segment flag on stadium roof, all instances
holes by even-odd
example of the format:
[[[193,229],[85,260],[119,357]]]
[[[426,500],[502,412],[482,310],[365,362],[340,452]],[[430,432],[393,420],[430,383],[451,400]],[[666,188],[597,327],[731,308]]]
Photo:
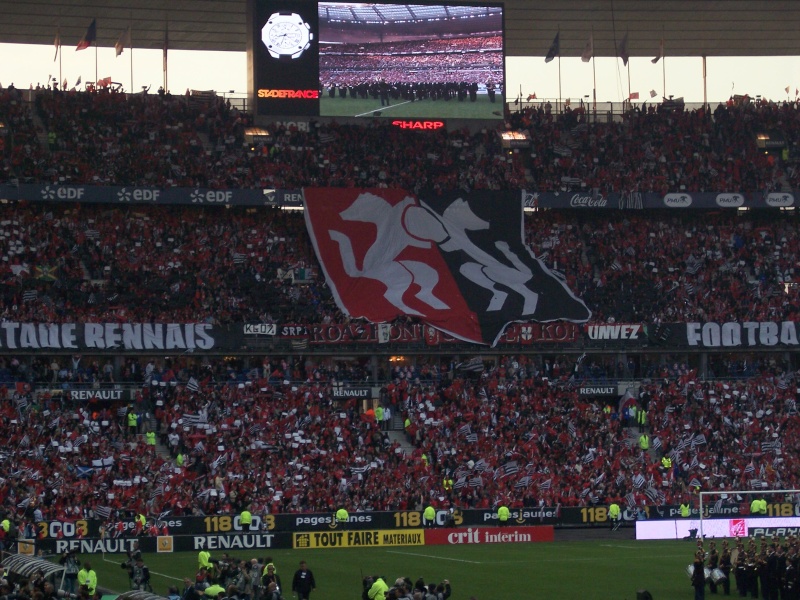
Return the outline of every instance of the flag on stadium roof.
[[[584,62],[588,62],[592,59],[594,55],[593,50],[593,34],[590,35],[581,55],[581,60]]]
[[[57,59],[59,51],[61,47],[60,28],[59,26],[54,40],[55,52],[54,59],[54,63],[56,59]]]
[[[660,41],[659,46],[658,53],[651,61],[651,63],[655,64],[659,62],[659,60],[663,58],[664,56],[664,41],[663,37]]]
[[[96,24],[96,19],[93,19],[82,39],[79,42],[76,48],[76,51],[82,50],[87,48],[93,44],[96,40],[97,35]]]
[[[125,48],[131,46],[131,28],[129,27],[123,31],[115,44],[116,57],[122,54]]]
[[[551,62],[554,58],[560,54],[560,31],[555,36],[552,42],[545,58],[545,62],[547,63]]]
[[[628,32],[626,32],[619,46],[619,56],[622,60],[624,65],[627,66],[630,57],[628,47]]]

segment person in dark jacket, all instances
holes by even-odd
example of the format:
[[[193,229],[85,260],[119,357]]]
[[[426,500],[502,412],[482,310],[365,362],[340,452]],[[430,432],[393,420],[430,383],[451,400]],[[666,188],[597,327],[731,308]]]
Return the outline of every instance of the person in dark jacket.
[[[77,591],[77,575],[79,570],[80,562],[73,552],[64,552],[58,562],[65,568],[64,581],[64,591],[69,594],[75,594]]]
[[[274,582],[279,592],[282,592],[282,588],[280,576],[276,573],[276,569],[274,564],[270,562],[266,565],[262,579],[261,586],[266,590],[270,583]]]
[[[310,598],[310,594],[316,587],[314,576],[311,570],[307,568],[307,564],[305,561],[301,561],[299,565],[299,569],[295,572],[292,584],[292,592],[297,594],[297,600],[307,600]]]
[[[699,550],[695,556],[694,566],[691,583],[695,591],[695,600],[705,600],[705,586],[706,584],[705,577],[703,553]]]

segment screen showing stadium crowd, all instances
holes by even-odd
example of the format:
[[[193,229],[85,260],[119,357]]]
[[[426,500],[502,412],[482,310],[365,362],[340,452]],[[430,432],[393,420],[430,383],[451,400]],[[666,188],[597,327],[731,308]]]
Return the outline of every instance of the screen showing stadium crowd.
[[[384,80],[390,87],[399,84],[438,84],[451,83],[485,85],[489,82],[503,82],[503,65],[502,38],[498,36],[483,37],[477,36],[469,38],[364,44],[323,44],[320,48],[320,82],[324,88],[356,86]],[[416,99],[428,97],[417,95]]]
[[[476,376],[466,376],[449,364],[408,367],[383,374],[383,406],[403,420],[414,451],[406,455],[354,401],[333,402],[332,386],[363,381],[368,375],[357,364],[334,370],[312,362],[275,361],[236,369],[214,361],[140,365],[132,358],[123,370],[73,361],[4,357],[0,366],[1,381],[64,383],[121,380],[144,384],[137,400],[125,409],[63,404],[61,399],[0,386],[0,430],[10,450],[1,454],[10,484],[0,488],[0,500],[28,522],[40,516],[69,519],[118,509],[183,514],[234,511],[249,503],[253,512],[326,511],[343,504],[354,510],[420,508],[431,500],[443,507],[578,505],[624,498],[629,504],[676,502],[695,486],[796,488],[800,439],[796,430],[795,377],[782,362],[722,360],[711,366],[718,377],[740,377],[727,383],[702,381],[686,365],[619,365],[566,359],[539,363],[528,357],[506,357]],[[278,129],[276,145],[253,152],[242,145],[247,116],[220,104],[201,111],[180,97],[40,93],[34,108],[23,103],[15,91],[0,92],[0,117],[14,132],[14,145],[6,145],[1,180],[150,185],[298,187],[304,185],[439,187],[561,189],[561,177],[580,177],[596,188],[747,190],[797,184],[797,171],[781,161],[772,163],[755,148],[754,133],[764,127],[780,128],[793,145],[798,126],[794,105],[719,109],[713,113],[634,113],[623,123],[584,129],[579,112],[557,120],[543,108],[508,117],[532,132],[535,165],[527,176],[522,157],[501,153],[491,132],[443,132],[412,138],[383,126],[321,126],[310,133]],[[0,207],[1,319],[37,322],[98,321],[343,322],[316,263],[301,216],[273,209],[132,207],[64,204],[7,204]],[[792,212],[605,213],[545,211],[525,220],[525,238],[535,254],[566,277],[593,312],[594,322],[713,320],[798,320],[796,260],[800,239]],[[580,399],[572,382],[624,376],[649,378],[635,398],[607,405]],[[646,406],[652,449],[642,453],[629,426],[627,405]],[[171,454],[159,456],[141,434],[151,428]],[[568,160],[552,153],[556,143],[576,150]],[[37,120],[56,135],[43,144]],[[674,456],[671,469],[661,467],[664,453]],[[130,485],[142,471],[158,475]],[[129,414],[153,414],[130,425]]]
[[[503,356],[480,372],[464,373],[454,361],[392,368],[382,391],[383,422],[362,411],[355,400],[333,400],[333,387],[367,382],[369,370],[356,362],[328,364],[308,358],[242,363],[187,359],[126,363],[126,375],[144,382],[135,402],[113,408],[83,403],[72,405],[46,393],[33,400],[21,393],[3,400],[1,428],[7,443],[3,461],[15,460],[0,494],[4,507],[16,507],[22,521],[106,517],[117,510],[156,515],[170,509],[176,515],[236,512],[248,505],[254,514],[286,512],[327,512],[344,505],[353,510],[419,510],[431,502],[439,507],[548,506],[591,505],[621,498],[631,506],[680,502],[698,486],[706,489],[797,488],[798,474],[791,466],[800,456],[795,397],[796,378],[780,361],[760,359],[750,366],[750,377],[726,381],[703,381],[684,364],[654,364],[636,367],[649,376],[636,394],[603,402],[581,398],[572,383],[603,367],[590,358],[576,361],[561,356],[541,363],[527,356]],[[399,416],[413,449],[406,452],[386,434],[388,422]],[[82,364],[79,356],[63,369],[103,372],[98,365]],[[629,416],[633,404],[648,412],[644,428]],[[653,444],[646,451],[636,442],[645,427]],[[673,464],[665,469],[660,457],[670,456]],[[151,445],[145,442],[147,431],[156,433]],[[156,452],[156,440],[170,452]]]
[[[0,182],[21,181],[173,187],[246,188],[250,187],[294,189],[306,186],[361,187],[397,187],[411,190],[524,189],[533,191],[596,190],[600,193],[631,191],[666,193],[680,191],[739,192],[780,190],[798,186],[800,174],[795,164],[759,149],[755,138],[762,133],[775,133],[785,141],[792,157],[800,130],[796,103],[717,106],[713,111],[657,111],[654,106],[627,112],[624,119],[587,124],[585,105],[556,116],[547,104],[508,114],[504,126],[527,130],[533,143],[530,151],[503,152],[494,131],[438,130],[422,136],[381,123],[358,124],[316,123],[309,133],[273,126],[274,145],[253,147],[245,142],[245,130],[251,117],[220,100],[210,105],[193,102],[191,96],[39,91],[32,104],[24,102],[19,91],[9,87],[0,91],[0,116],[13,136],[6,136]],[[468,101],[468,95],[442,95],[442,101]]]

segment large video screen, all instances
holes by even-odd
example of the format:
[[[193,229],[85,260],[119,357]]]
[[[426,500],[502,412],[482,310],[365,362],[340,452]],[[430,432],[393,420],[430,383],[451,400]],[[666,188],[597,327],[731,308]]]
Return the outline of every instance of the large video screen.
[[[336,2],[300,2],[288,0],[255,0],[252,63],[258,113],[264,115],[316,115],[333,117],[463,119],[502,119],[504,84],[504,18],[502,5],[493,4],[471,5],[453,3],[409,4]]]

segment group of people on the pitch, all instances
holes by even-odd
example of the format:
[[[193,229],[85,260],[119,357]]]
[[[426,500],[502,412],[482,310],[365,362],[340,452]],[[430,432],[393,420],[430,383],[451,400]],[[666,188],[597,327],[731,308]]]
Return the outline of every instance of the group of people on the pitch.
[[[373,575],[363,578],[362,600],[445,600],[450,597],[452,590],[449,580],[445,579],[440,583],[432,583],[426,584],[422,576],[414,583],[409,577],[398,577],[390,588],[387,576]]]
[[[247,560],[231,557],[228,553],[224,553],[221,559],[213,559],[208,551],[199,551],[198,556],[198,570],[193,581],[185,577],[183,590],[179,592],[177,587],[170,588],[168,596],[173,600],[201,600],[201,598],[219,600],[282,600],[285,590],[272,557],[254,558]],[[291,580],[291,592],[299,600],[308,600],[312,591],[316,590],[316,581],[312,572],[305,561],[301,561]]]
[[[721,587],[723,595],[730,595],[732,577],[735,582],[735,588],[740,597],[762,598],[768,600],[798,600],[800,596],[800,555],[798,551],[799,539],[791,535],[781,541],[773,537],[760,537],[760,547],[753,537],[746,541],[742,538],[737,538],[734,549],[727,540],[723,540],[719,552],[715,541],[710,541],[707,551],[701,538],[697,540],[697,547],[691,571],[691,584],[695,590],[695,600],[702,600],[705,596],[706,585],[712,594],[717,594]]]

